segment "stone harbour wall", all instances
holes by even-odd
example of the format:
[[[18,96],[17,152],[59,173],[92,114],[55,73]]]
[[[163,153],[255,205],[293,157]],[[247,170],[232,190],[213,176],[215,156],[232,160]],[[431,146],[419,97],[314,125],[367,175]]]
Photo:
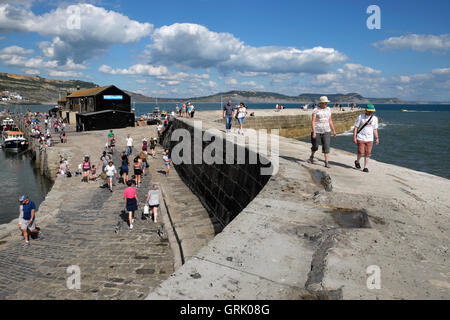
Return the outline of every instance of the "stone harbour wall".
[[[202,164],[194,164],[194,152],[202,153],[212,142],[202,142],[202,145],[195,146],[194,130],[194,126],[186,122],[175,119],[170,124],[168,128],[164,133],[162,137],[162,145],[167,149],[171,150],[179,142],[171,140],[173,132],[178,129],[185,129],[190,133],[191,139],[191,153],[190,157],[192,165],[184,163],[175,166],[178,173],[182,178],[186,185],[199,197],[209,213],[214,215],[220,223],[222,228],[226,226],[256,197],[270,179],[270,175],[260,175],[261,168],[270,167],[271,165],[267,159],[261,158],[252,151],[245,147],[230,142],[217,135],[215,139],[220,139],[223,147],[223,158],[225,162],[226,156],[227,144],[232,144],[231,146],[234,150],[233,164],[217,164],[209,165],[202,161]],[[253,157],[257,159],[257,164],[237,164],[237,156],[240,152],[245,152],[246,159]]]
[[[249,128],[257,130],[267,129],[269,134],[274,129],[279,129],[279,135],[288,138],[301,138],[310,136],[311,130],[311,123],[312,119],[311,112],[300,114],[290,115],[283,116],[283,111],[279,112],[275,115],[271,116],[258,116],[258,111],[255,111],[256,115],[255,117],[247,117],[245,121],[245,128]],[[363,113],[363,110],[355,110],[357,111],[345,112],[334,112],[332,115],[333,122],[337,133],[341,133],[351,129],[358,115]],[[236,119],[233,119],[233,127],[238,129],[239,125]],[[216,120],[224,124],[226,123],[224,119]]]

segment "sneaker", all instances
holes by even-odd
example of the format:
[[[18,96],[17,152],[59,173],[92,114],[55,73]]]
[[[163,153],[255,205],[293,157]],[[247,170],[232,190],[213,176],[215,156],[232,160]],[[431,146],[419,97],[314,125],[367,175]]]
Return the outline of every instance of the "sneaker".
[[[360,163],[356,160],[355,162],[355,166],[357,169],[361,169],[361,167]]]
[[[132,224],[134,224],[135,223],[135,219],[133,218],[132,220]]]
[[[133,228],[133,224],[130,225],[130,230],[134,229]]]
[[[26,241],[22,246],[22,247],[26,247],[30,246],[30,245],[29,241]]]
[[[331,168],[331,167],[328,163],[327,161],[325,164],[326,169],[327,168]]]
[[[314,164],[314,159],[315,158],[311,157],[306,161],[309,163]]]
[[[364,167],[363,172],[368,173],[369,171],[366,167],[365,169]]]

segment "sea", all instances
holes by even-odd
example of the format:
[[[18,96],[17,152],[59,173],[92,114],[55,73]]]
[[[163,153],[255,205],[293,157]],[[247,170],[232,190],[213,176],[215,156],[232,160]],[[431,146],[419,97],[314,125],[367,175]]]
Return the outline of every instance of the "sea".
[[[450,105],[429,104],[413,105],[403,104],[405,105],[376,105],[376,115],[380,120],[379,134],[380,138],[380,145],[373,147],[373,159],[450,179],[450,167],[448,163],[450,156],[450,149],[448,140],[450,136]],[[9,222],[18,216],[18,209],[17,198],[23,194],[27,194],[38,204],[43,200],[51,187],[49,181],[41,177],[31,161],[26,155],[12,155],[0,150],[0,210],[0,224]],[[350,130],[332,139],[332,147],[355,153],[356,146],[352,143],[352,131]],[[54,106],[14,106],[10,107],[0,107],[0,111],[7,108],[15,112],[24,112],[28,109],[38,112],[46,112]],[[155,105],[154,103],[136,103],[134,107],[137,116],[152,112]],[[206,110],[221,110],[221,103],[194,103],[197,111]],[[248,109],[257,115],[257,109],[273,109],[275,104],[247,104]],[[176,103],[158,103],[160,110],[170,111],[175,109]],[[297,104],[285,104],[286,109],[301,107]],[[301,141],[309,142],[310,138],[302,138]]]

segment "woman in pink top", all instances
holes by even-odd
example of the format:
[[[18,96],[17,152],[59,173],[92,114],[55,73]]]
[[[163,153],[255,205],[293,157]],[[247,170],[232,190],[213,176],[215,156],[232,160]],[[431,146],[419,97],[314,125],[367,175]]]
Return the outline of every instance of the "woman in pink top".
[[[133,224],[135,220],[134,218],[134,214],[138,209],[138,205],[139,201],[137,196],[137,192],[135,188],[131,187],[132,183],[131,181],[127,181],[127,184],[128,188],[126,188],[124,192],[125,206],[126,211],[128,211],[129,215],[129,220],[130,230],[134,229],[133,228]]]

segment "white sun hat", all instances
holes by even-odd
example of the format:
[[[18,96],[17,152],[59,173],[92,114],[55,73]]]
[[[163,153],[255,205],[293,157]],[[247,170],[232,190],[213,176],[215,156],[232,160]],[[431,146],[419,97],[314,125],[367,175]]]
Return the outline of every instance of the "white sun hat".
[[[321,98],[320,96],[319,103],[330,103],[330,101],[329,101],[327,96],[322,96]]]

